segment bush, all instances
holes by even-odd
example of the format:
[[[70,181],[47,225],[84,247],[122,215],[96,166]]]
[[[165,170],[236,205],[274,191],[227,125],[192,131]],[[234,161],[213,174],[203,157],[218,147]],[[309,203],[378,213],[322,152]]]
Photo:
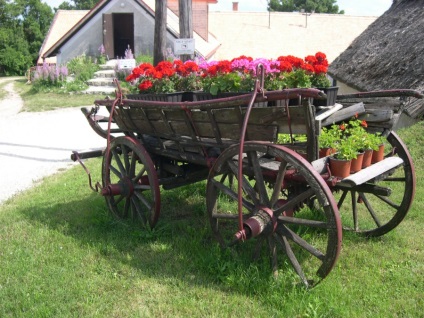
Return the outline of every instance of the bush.
[[[31,76],[32,81],[33,85],[32,89],[37,92],[44,91],[50,91],[50,89],[56,87],[60,87],[66,82],[66,78],[68,74],[68,70],[66,66],[50,65],[44,62],[42,66],[37,66]]]
[[[95,64],[90,56],[82,55],[75,58],[68,62],[67,67],[68,65],[69,74],[72,74],[75,80],[76,81],[80,81],[85,82],[92,78],[95,72],[101,68],[96,63]]]

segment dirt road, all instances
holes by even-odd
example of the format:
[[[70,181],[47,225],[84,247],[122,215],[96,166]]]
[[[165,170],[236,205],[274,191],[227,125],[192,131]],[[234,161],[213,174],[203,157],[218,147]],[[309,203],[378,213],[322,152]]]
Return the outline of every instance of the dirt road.
[[[70,159],[71,150],[97,149],[106,145],[105,140],[97,135],[89,126],[78,107],[37,113],[20,112],[23,102],[19,95],[14,91],[13,78],[0,78],[0,82],[7,81],[5,88],[9,94],[0,103],[0,205],[6,200],[16,194],[29,188],[46,176],[75,165]]]

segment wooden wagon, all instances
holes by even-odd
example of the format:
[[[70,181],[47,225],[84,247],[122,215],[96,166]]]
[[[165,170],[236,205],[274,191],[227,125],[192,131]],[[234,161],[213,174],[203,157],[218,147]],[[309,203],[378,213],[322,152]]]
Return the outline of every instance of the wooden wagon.
[[[94,107],[81,109],[92,128],[107,141],[105,149],[71,154],[74,160],[103,156],[102,184],[92,188],[103,195],[111,212],[118,218],[129,218],[154,227],[159,218],[161,207],[161,189],[166,190],[205,180],[207,213],[213,235],[223,248],[243,246],[258,258],[265,249],[270,253],[273,272],[292,270],[305,286],[313,286],[328,275],[336,263],[341,248],[343,228],[369,236],[383,235],[397,226],[406,215],[412,203],[415,189],[415,177],[412,159],[405,145],[392,129],[394,113],[381,116],[382,111],[354,100],[390,96],[410,96],[421,98],[420,94],[412,91],[380,92],[347,96],[354,101],[345,109],[337,104],[317,111],[312,100],[325,98],[320,90],[314,89],[289,89],[280,91],[264,92],[258,80],[254,93],[208,100],[172,102],[125,98],[118,88],[115,99],[96,100]],[[321,127],[342,121],[356,114],[368,119],[370,129],[378,130],[388,137],[384,160],[343,179],[333,176],[328,165],[328,157],[318,158],[318,140]],[[278,144],[279,134],[306,136],[302,141],[292,140],[286,144]],[[99,108],[107,109],[107,116],[100,115]],[[287,103],[291,98],[299,102],[292,106]]]

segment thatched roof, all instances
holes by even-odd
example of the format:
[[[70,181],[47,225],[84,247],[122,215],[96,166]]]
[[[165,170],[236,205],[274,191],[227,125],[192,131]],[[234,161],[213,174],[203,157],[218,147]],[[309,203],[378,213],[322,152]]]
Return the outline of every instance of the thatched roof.
[[[375,21],[358,37],[352,43],[346,50],[331,63],[329,73],[336,79],[360,91],[366,91],[386,89],[412,89],[424,92],[424,42],[422,38],[424,31],[424,0],[394,0],[391,8]],[[424,115],[424,102],[418,102],[422,105],[414,111],[414,118]]]

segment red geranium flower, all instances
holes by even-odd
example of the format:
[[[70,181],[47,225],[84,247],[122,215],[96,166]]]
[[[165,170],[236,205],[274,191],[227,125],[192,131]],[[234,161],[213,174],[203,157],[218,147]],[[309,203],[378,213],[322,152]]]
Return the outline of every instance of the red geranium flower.
[[[317,52],[315,55],[316,59],[317,59],[317,63],[321,65],[328,66],[328,62],[325,54],[321,52]]]
[[[311,73],[315,73],[313,72],[315,71],[313,66],[309,64],[304,64],[300,67],[303,69],[307,72]]]
[[[150,89],[153,85],[151,81],[150,80],[146,80],[142,82],[141,82],[138,87],[140,91],[142,91]]]
[[[310,55],[306,57],[305,56],[305,61],[310,64],[313,65],[317,64],[318,61],[316,57],[311,55]]]
[[[289,62],[285,61],[280,61],[279,66],[278,64],[278,69],[283,72],[291,72],[293,69],[292,65]]]
[[[315,65],[313,66],[314,70],[314,73],[318,74],[316,75],[323,74],[327,73],[328,68],[325,66],[324,65],[320,65],[318,64],[319,65]]]

